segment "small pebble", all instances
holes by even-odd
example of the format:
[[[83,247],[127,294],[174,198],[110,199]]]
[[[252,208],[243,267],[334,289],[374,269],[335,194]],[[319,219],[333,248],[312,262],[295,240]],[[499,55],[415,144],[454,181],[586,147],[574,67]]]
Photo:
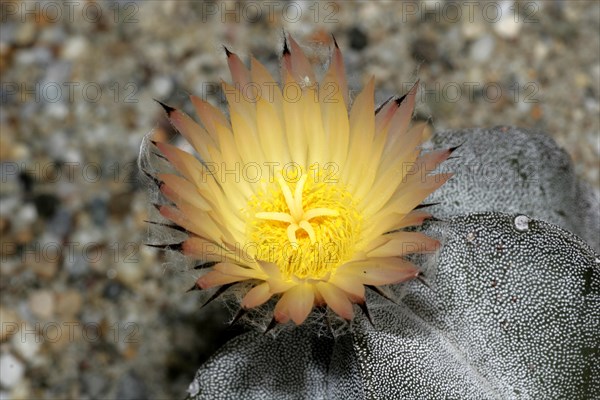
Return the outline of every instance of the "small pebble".
[[[419,37],[414,40],[411,47],[412,51],[411,51],[413,59],[417,62],[433,63],[437,59],[439,55],[437,48],[437,42],[433,38],[423,37]]]
[[[35,332],[35,328],[31,325],[23,324],[21,333],[12,337],[11,343],[16,352],[27,361],[30,362],[34,360],[38,354],[43,341],[42,337]]]
[[[359,27],[354,27],[349,31],[348,36],[350,44],[350,47],[354,49],[359,51],[365,48],[368,44],[368,37]]]
[[[98,196],[92,199],[88,205],[89,212],[91,215],[93,222],[98,226],[104,226],[106,222],[108,214],[107,203],[106,198]]]
[[[148,398],[147,389],[143,379],[133,372],[129,372],[123,376],[120,380],[117,385],[117,393],[116,398],[127,400],[132,400]]]
[[[16,53],[16,62],[22,66],[28,66],[34,64],[41,64],[43,65],[49,63],[53,57],[51,51],[47,48],[36,47],[36,48],[27,49],[23,49],[17,52]]]
[[[518,22],[519,20],[515,15],[513,10],[515,6],[513,0],[505,0],[501,2],[499,9],[501,13],[501,17],[498,21],[493,23],[493,28],[496,33],[501,37],[505,39],[514,39],[518,36],[521,29],[521,23]]]
[[[67,290],[57,295],[56,310],[58,316],[65,320],[69,320],[75,317],[80,311],[82,306],[83,300],[81,294],[76,290]]]
[[[23,363],[10,353],[5,353],[0,356],[0,371],[2,372],[0,375],[0,383],[3,387],[8,388],[12,388],[18,384],[24,376],[25,370]]]
[[[518,215],[514,220],[514,224],[516,229],[521,232],[525,232],[529,230],[529,224],[530,220],[527,216],[523,215]]]
[[[471,21],[467,18],[465,18],[460,21],[463,22],[461,31],[465,38],[470,40],[475,39],[481,36],[485,31],[485,25],[479,19]]]
[[[119,218],[125,217],[129,212],[130,208],[133,198],[133,193],[128,191],[124,192],[116,193],[109,199],[108,208],[110,215]]]
[[[11,229],[11,222],[8,218],[2,217],[0,215],[0,234],[2,235],[6,235]]]
[[[45,218],[49,218],[53,216],[59,206],[60,202],[56,195],[49,193],[42,193],[35,196],[33,200],[38,213],[41,217]]]
[[[20,209],[16,215],[13,221],[15,224],[15,228],[19,228],[24,227],[36,221],[38,214],[36,207],[31,203],[25,203]]]
[[[36,277],[46,280],[50,280],[54,278],[58,270],[60,257],[59,249],[49,246],[42,249],[42,251],[33,253],[28,251],[23,257],[23,264],[30,270],[35,273]]]
[[[3,342],[8,339],[19,331],[21,325],[20,320],[16,312],[9,308],[0,306],[0,342]]]
[[[154,94],[157,98],[164,98],[168,97],[173,89],[173,83],[171,79],[167,76],[160,76],[153,79],[152,84],[152,90]]]
[[[85,390],[91,397],[96,398],[107,397],[102,395],[108,383],[107,376],[99,372],[89,371],[82,374],[81,379],[83,386]]]
[[[72,225],[72,213],[68,210],[64,208],[60,208],[54,215],[49,224],[49,228],[50,232],[59,237],[64,237],[71,231]]]
[[[47,105],[46,110],[46,114],[50,117],[57,119],[63,119],[67,117],[69,113],[69,111],[68,107],[65,103],[61,102],[52,102]]]
[[[88,248],[90,254],[83,255],[81,251],[76,251],[75,254],[67,259],[64,264],[65,268],[71,278],[79,279],[83,276],[89,271],[90,267],[89,261],[92,261],[92,248]],[[81,242],[84,243],[91,243],[89,242]]]
[[[65,44],[62,50],[62,54],[63,58],[70,60],[76,60],[80,58],[85,56],[88,48],[89,48],[89,43],[85,37],[81,36],[77,36],[69,38]]]
[[[128,286],[132,287],[136,287],[142,279],[144,275],[144,271],[137,262],[120,261],[116,266],[116,278],[121,282]]]
[[[50,319],[54,314],[55,308],[55,304],[54,295],[51,291],[42,289],[33,292],[29,297],[29,307],[33,314],[38,317],[44,319]]]
[[[125,288],[122,284],[113,280],[109,280],[105,286],[103,292],[103,296],[108,299],[114,301],[118,299],[122,293]],[[110,275],[107,271],[107,276],[111,279]],[[109,270],[110,272],[115,270]]]
[[[30,45],[34,41],[37,31],[34,21],[28,19],[25,23],[19,24],[19,30],[18,28],[14,40],[17,45],[26,46]]]
[[[495,46],[495,40],[493,36],[488,33],[480,38],[471,45],[470,52],[470,58],[474,61],[480,63],[487,62],[490,58],[493,53]]]

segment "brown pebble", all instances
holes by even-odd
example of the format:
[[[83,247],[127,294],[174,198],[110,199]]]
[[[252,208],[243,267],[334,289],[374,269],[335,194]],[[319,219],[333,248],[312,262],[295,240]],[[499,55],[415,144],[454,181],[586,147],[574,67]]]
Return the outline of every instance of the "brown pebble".
[[[80,312],[82,304],[82,296],[78,291],[74,290],[66,290],[66,291],[57,295],[56,308],[57,315],[62,319],[67,320],[72,319]]]
[[[56,275],[59,266],[60,254],[55,252],[45,251],[47,252],[27,253],[23,255],[24,266],[35,273],[37,277],[46,280],[53,279]]]
[[[21,323],[20,319],[17,313],[11,309],[4,307],[0,307],[0,342],[3,342],[19,331]]]
[[[44,319],[50,319],[54,316],[55,306],[55,301],[54,294],[49,290],[37,290],[32,293],[29,297],[29,307],[33,314],[38,317]]]
[[[10,229],[10,220],[6,218],[2,217],[0,217],[0,234],[4,235],[3,236],[9,233]]]
[[[112,217],[123,218],[128,215],[130,210],[131,204],[133,200],[133,192],[125,191],[111,196],[108,206],[109,212]]]

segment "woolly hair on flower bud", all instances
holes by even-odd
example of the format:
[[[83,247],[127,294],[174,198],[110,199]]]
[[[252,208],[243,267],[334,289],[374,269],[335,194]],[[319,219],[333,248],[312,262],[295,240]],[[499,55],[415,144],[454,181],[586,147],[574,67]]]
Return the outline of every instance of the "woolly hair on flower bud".
[[[416,253],[433,253],[440,247],[435,239],[407,228],[419,226],[431,215],[418,208],[422,201],[451,177],[450,173],[433,173],[454,149],[421,153],[423,126],[410,124],[415,103],[417,84],[405,95],[375,107],[373,77],[350,103],[343,59],[337,43],[332,39],[330,61],[323,76],[318,82],[312,64],[293,38],[286,36],[281,61],[281,86],[272,87],[274,79],[265,67],[254,59],[246,66],[237,55],[225,49],[233,84],[222,82],[228,103],[228,115],[201,98],[191,96],[199,121],[176,109],[161,103],[168,119],[193,150],[165,142],[143,141],[140,157],[140,169],[155,188],[150,192],[156,211],[151,222],[159,232],[151,246],[180,253],[195,262],[198,275],[192,289],[200,289],[207,303],[219,298],[232,308],[234,322],[243,319],[256,326],[275,332],[285,326],[302,324],[316,327],[317,334],[343,334],[358,313],[370,321],[369,308],[393,300],[386,290],[387,285],[399,285],[420,278],[419,268],[408,257]],[[227,170],[240,165],[277,165],[268,179],[227,179],[206,170],[209,163]],[[254,84],[273,94],[249,99],[239,92],[242,84]],[[298,96],[292,100],[281,91],[287,86],[294,87]],[[297,166],[291,176],[284,165]],[[325,92],[320,89],[328,86],[339,90]],[[333,178],[323,166],[333,167]]]

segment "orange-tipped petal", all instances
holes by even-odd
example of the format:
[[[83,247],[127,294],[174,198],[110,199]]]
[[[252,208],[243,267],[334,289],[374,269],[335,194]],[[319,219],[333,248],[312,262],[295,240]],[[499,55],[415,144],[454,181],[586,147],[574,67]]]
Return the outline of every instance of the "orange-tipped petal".
[[[186,114],[178,110],[175,110],[168,116],[173,125],[185,138],[201,156],[203,160],[214,160],[216,156],[217,158],[219,153],[216,146],[216,143],[206,130],[199,125]]]
[[[280,322],[292,319],[297,326],[303,323],[313,308],[315,296],[314,289],[312,284],[302,283],[284,293],[276,306],[274,312],[275,319]]]
[[[268,283],[264,282],[252,288],[244,297],[241,302],[241,306],[246,309],[253,308],[259,306],[263,304],[271,298],[273,294],[270,292]]]
[[[232,275],[225,274],[221,272],[212,270],[200,277],[197,281],[197,286],[203,289],[206,289],[240,281],[247,280],[248,278],[240,276]]]
[[[374,112],[365,112],[365,110],[374,110],[374,80],[372,77],[367,85],[357,97],[352,106],[349,119],[350,129],[350,143],[347,164],[357,166],[354,168],[344,168],[342,175],[345,181],[355,187],[359,185],[363,171],[362,167],[370,155],[369,154],[373,144],[375,125],[375,119]]]
[[[422,173],[429,174],[436,170],[440,165],[440,164],[448,158],[452,152],[452,149],[446,149],[442,150],[439,150],[426,153],[422,155],[417,159],[416,163],[419,164],[419,168]]]
[[[277,106],[281,101],[281,90],[272,76],[265,66],[258,61],[253,56],[251,59],[251,79],[253,83],[261,86],[259,95],[267,100]]]
[[[346,75],[343,58],[341,51],[338,46],[338,45],[334,38],[335,49],[334,47],[333,54],[331,64],[331,68],[335,73],[337,77],[339,85],[339,90],[343,97],[346,108],[349,104],[349,93],[347,84]]]
[[[257,264],[267,277],[266,279],[270,287],[270,292],[274,294],[279,293],[286,291],[295,286],[294,282],[287,281],[282,278],[281,272],[278,266],[274,263],[261,260],[256,260]]]
[[[346,103],[343,96],[342,90],[347,90],[340,88],[340,84],[330,66],[330,70],[319,88],[319,94],[321,99],[323,127],[325,136],[328,140],[328,149],[331,154],[329,160],[338,166],[344,165],[348,152],[350,128]]]
[[[302,165],[306,165],[308,149],[308,144],[306,134],[304,130],[304,123],[305,115],[303,111],[298,105],[298,101],[295,94],[293,99],[291,93],[289,96],[284,94],[283,108],[284,116],[284,126],[289,148],[288,150],[292,160]],[[295,91],[294,93],[302,93],[302,90],[297,83],[288,83],[287,87]]]
[[[386,257],[401,256],[409,254],[418,253],[431,252],[437,250],[439,247],[439,242],[435,239],[423,234],[419,232],[396,232],[383,236],[389,240],[380,246],[371,250],[367,253],[367,257]]]
[[[203,125],[212,137],[216,137],[216,126],[220,125],[230,128],[229,122],[220,110],[201,98],[192,95],[190,98],[195,108],[197,114]]]
[[[403,259],[394,257],[388,258],[376,258],[368,259],[364,261],[348,263],[340,267],[339,275],[347,275],[359,277],[365,285],[382,285],[393,284],[416,278],[418,276],[419,270],[411,263]]]
[[[402,100],[400,106],[390,122],[390,132],[388,138],[388,142],[387,146],[394,146],[394,143],[401,139],[404,134],[407,130],[411,120],[414,109],[419,83],[419,81],[417,81]]]
[[[268,161],[272,162],[276,162],[280,165],[284,165],[289,160],[288,145],[285,135],[283,133],[283,124],[280,113],[273,104],[265,97],[261,97],[257,100],[256,107],[256,124],[261,146]]]
[[[185,229],[189,232],[193,233],[199,236],[215,242],[215,243],[219,241],[220,233],[207,230],[206,227],[201,226],[195,221],[187,217],[185,213],[174,207],[166,205],[161,205],[158,212],[165,218],[173,222],[177,225]],[[197,252],[193,254],[191,252],[190,255],[201,255]],[[215,233],[215,236],[211,236],[210,233]]]
[[[338,315],[347,320],[351,320],[354,317],[353,306],[346,293],[342,290],[331,284],[323,282],[318,282],[316,287],[327,305],[329,307]]]
[[[161,142],[156,142],[156,146],[175,168],[180,173],[187,179],[192,182],[197,186],[202,182],[201,177],[203,168],[199,160],[187,152],[182,150],[175,146]]]
[[[264,279],[267,277],[260,270],[244,267],[234,263],[223,262],[218,264],[213,267],[214,270],[219,271],[225,274],[241,276],[248,278],[255,279]]]
[[[289,57],[289,65],[291,68],[291,74],[295,81],[302,84],[314,85],[316,82],[314,73],[310,63],[298,43],[289,35],[288,40],[290,53],[284,54],[284,58]]]
[[[182,249],[183,254],[205,262],[212,261],[216,261],[221,262],[226,260],[229,255],[227,250],[220,244],[210,239],[198,236],[191,236],[183,242]]]
[[[227,61],[234,83],[241,87],[247,85],[250,81],[250,75],[249,71],[244,64],[236,54],[231,52],[226,48],[225,49],[227,57]]]
[[[442,174],[430,175],[423,177],[415,175],[411,182],[407,182],[400,186],[398,190],[382,210],[380,214],[385,215],[392,212],[406,213],[413,209],[432,193],[445,183],[449,179],[453,176],[453,173],[440,173]]]
[[[424,211],[418,210],[414,210],[404,216],[401,221],[399,225],[397,225],[392,229],[398,229],[406,227],[416,226],[420,226],[427,219],[431,218],[432,216],[431,214]]]
[[[350,295],[356,300],[360,299],[364,299],[365,295],[365,288],[363,283],[360,279],[360,277],[334,273],[330,279],[329,282],[334,285],[341,289]]]
[[[159,174],[158,176],[160,180],[164,182],[160,189],[163,194],[170,200],[177,204],[185,202],[192,206],[204,211],[207,211],[211,209],[211,205],[202,197],[196,188],[198,187],[184,178],[171,174]]]
[[[224,81],[221,81],[222,92],[225,94],[230,112],[234,111],[245,117],[250,124],[255,120],[255,99],[248,93],[241,91],[241,88],[237,88]],[[215,129],[219,126],[215,125]],[[237,132],[241,134],[243,132]]]
[[[398,109],[398,103],[394,99],[390,99],[383,105],[375,117],[376,134],[379,135],[387,132],[390,123],[394,115]]]

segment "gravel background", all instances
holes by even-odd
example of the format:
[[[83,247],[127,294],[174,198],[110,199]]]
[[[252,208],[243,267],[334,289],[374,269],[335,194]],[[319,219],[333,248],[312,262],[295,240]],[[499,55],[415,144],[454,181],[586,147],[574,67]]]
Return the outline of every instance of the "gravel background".
[[[138,182],[135,161],[141,137],[152,129],[166,137],[172,134],[154,98],[190,111],[186,93],[201,95],[219,105],[223,97],[215,91],[220,78],[229,80],[222,44],[244,57],[252,54],[276,72],[282,44],[282,28],[313,50],[317,63],[326,59],[330,33],[334,34],[344,54],[352,87],[358,88],[374,73],[379,101],[406,90],[418,78],[422,81],[417,116],[430,122],[430,130],[511,124],[547,131],[573,158],[579,177],[600,188],[600,2],[590,1],[383,2],[246,2],[129,1],[97,2],[81,0],[72,2],[45,1],[1,2],[0,48],[1,97],[0,130],[0,201],[1,263],[0,398],[181,398],[201,361],[241,329],[225,327],[226,316],[217,305],[198,311],[201,295],[184,293],[193,280],[193,274],[165,261],[164,255],[142,245],[146,238],[147,192]]]

